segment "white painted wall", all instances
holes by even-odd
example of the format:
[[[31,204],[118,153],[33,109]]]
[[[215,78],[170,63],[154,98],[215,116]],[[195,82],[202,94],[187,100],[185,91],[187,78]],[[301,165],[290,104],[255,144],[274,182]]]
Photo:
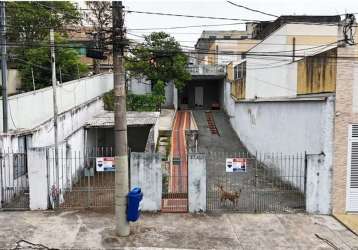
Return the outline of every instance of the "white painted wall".
[[[131,77],[133,78],[128,79],[128,89],[131,93],[139,95],[147,94],[151,93],[151,86],[150,82],[145,80],[142,78],[137,78]]]
[[[46,159],[46,148],[31,148],[28,153],[29,169],[28,169],[30,196],[30,210],[46,210],[48,207],[48,186],[47,177],[48,171]]]
[[[194,153],[190,153],[188,156],[188,198],[189,212],[193,213],[198,212],[206,212],[206,160],[204,154]]]
[[[248,52],[269,55],[269,52],[275,52],[283,56],[262,56],[247,55],[246,61],[247,63],[246,86],[246,99],[252,99],[256,97],[272,97],[295,96],[297,91],[297,61],[304,56],[316,54],[331,49],[337,45],[327,46],[318,46],[328,44],[333,41],[337,41],[337,26],[308,24],[286,24],[277,30]],[[292,57],[282,57],[285,55],[291,56],[293,47],[290,41],[294,35],[296,38],[296,61],[292,63]],[[311,38],[314,33],[314,39]]]
[[[46,88],[9,97],[9,129],[17,129],[21,128],[30,129],[40,125],[41,124],[52,117],[53,113],[52,87],[48,87]],[[113,73],[108,73],[80,79],[68,82],[58,86],[57,90],[58,112],[62,113],[73,108],[89,101],[94,98],[100,96],[113,88]],[[0,118],[2,121],[2,111],[0,111]],[[0,124],[0,128],[2,131],[2,124]]]
[[[331,204],[332,186],[332,168],[331,164],[327,164],[326,159],[324,155],[307,155],[307,179],[306,202],[306,210],[308,213],[319,214],[331,214],[332,208]]]
[[[229,101],[227,106],[229,110],[231,124],[238,135],[250,152],[259,152],[266,153],[277,152],[285,154],[294,154],[306,151],[308,153],[317,154],[323,152],[328,153],[328,149],[325,146],[327,142],[324,137],[329,138],[333,132],[331,128],[333,121],[328,118],[333,116],[334,101],[309,101],[293,101],[241,102],[233,105]]]
[[[162,180],[161,159],[159,154],[149,153],[137,153],[131,153],[130,165],[131,163],[130,172],[131,179],[130,186],[131,184],[131,189],[135,187],[140,187],[143,193],[143,198],[141,207],[143,211],[158,211],[161,209],[162,189]]]
[[[70,135],[79,129],[87,122],[95,116],[104,112],[103,103],[101,98],[96,98],[73,109],[60,115],[58,121],[58,135],[59,141],[62,141]],[[32,138],[32,147],[42,147],[52,145],[54,144],[54,136],[53,121],[54,120],[50,119],[37,128],[33,133]]]

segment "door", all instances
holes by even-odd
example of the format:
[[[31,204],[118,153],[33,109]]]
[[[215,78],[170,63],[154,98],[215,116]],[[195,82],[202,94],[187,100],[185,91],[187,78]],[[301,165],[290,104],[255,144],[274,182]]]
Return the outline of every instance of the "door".
[[[345,209],[349,212],[358,212],[358,124],[350,125],[349,134],[348,146],[347,173],[347,209]]]
[[[195,106],[197,106],[202,107],[203,105],[203,100],[204,88],[202,87],[195,87]]]

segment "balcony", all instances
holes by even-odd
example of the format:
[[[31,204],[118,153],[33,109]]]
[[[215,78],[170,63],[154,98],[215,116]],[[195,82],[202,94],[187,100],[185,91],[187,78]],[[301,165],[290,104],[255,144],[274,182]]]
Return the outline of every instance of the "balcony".
[[[212,78],[219,79],[224,78],[226,74],[226,66],[224,65],[207,65],[202,64],[198,65],[190,65],[188,66],[188,70],[191,74],[193,79],[214,79]]]

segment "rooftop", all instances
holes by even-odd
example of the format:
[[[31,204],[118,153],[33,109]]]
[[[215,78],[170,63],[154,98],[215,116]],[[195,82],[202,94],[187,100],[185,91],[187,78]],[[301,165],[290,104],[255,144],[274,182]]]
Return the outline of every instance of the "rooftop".
[[[127,114],[127,126],[135,126],[152,125],[156,123],[159,118],[160,114],[160,112],[142,112],[128,111]],[[94,127],[108,127],[106,128],[114,127],[114,112],[108,111],[106,111],[106,112],[96,116],[85,124],[85,127],[89,128]]]

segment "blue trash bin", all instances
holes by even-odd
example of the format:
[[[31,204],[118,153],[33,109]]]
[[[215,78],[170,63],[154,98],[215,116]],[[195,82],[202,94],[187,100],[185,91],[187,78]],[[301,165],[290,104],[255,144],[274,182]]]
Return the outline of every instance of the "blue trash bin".
[[[140,213],[140,206],[139,208],[140,202],[143,197],[143,193],[141,192],[141,188],[137,187],[135,188],[134,188],[128,193],[127,200],[128,198],[127,205],[127,221],[131,221],[133,222],[138,220]]]

